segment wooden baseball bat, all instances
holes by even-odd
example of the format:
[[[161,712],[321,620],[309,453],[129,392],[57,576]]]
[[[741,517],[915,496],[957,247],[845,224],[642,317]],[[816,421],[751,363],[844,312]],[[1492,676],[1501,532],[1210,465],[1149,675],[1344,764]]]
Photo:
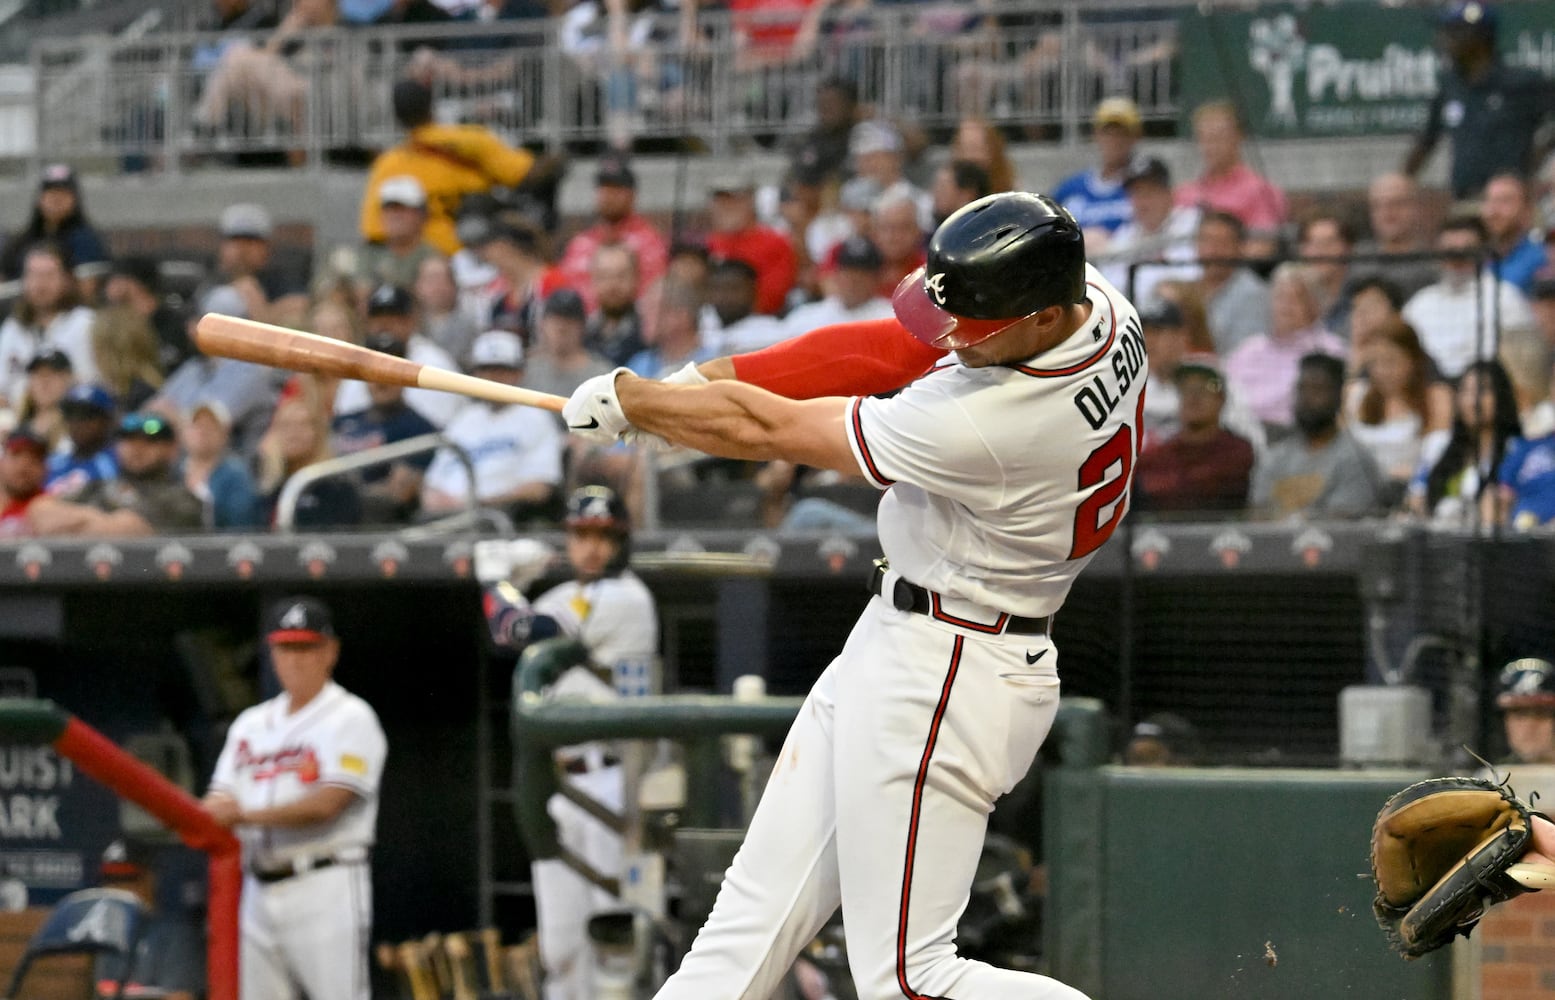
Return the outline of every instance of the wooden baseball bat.
[[[195,340],[202,353],[285,369],[394,385],[443,391],[503,404],[521,404],[559,412],[566,401],[563,397],[424,365],[341,341],[274,325],[216,313],[207,313],[197,322]]]

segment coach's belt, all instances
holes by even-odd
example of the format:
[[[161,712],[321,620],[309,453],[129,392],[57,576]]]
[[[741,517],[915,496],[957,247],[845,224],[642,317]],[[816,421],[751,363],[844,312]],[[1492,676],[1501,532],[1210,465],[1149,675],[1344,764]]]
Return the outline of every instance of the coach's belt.
[[[269,884],[285,880],[309,872],[334,866],[364,862],[368,859],[365,854],[353,856],[329,855],[299,858],[276,866],[262,868],[255,866],[249,870],[258,882]]]
[[[944,610],[936,594],[901,577],[896,577],[889,594],[883,590],[888,568],[886,560],[876,560],[868,585],[870,592],[881,596],[896,609],[925,615],[942,622],[992,634],[1050,635],[1052,616],[1028,617],[1000,614],[996,621],[989,623],[966,620],[951,614]]]

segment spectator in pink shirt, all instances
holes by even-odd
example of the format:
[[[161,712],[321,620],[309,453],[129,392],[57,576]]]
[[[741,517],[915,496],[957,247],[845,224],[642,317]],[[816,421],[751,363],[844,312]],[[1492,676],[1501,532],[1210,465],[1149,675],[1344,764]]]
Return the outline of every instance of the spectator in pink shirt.
[[[631,250],[637,262],[639,295],[666,272],[668,256],[667,242],[656,227],[635,211],[636,177],[627,159],[617,154],[602,158],[596,176],[596,223],[574,235],[566,245],[560,267],[565,284],[581,294],[590,313],[597,308],[590,277],[591,266],[596,252],[601,246],[620,244]]]
[[[1205,211],[1223,211],[1240,219],[1250,232],[1243,254],[1253,258],[1272,256],[1275,248],[1276,229],[1286,220],[1287,208],[1285,195],[1281,190],[1244,163],[1242,157],[1243,130],[1235,107],[1230,101],[1212,101],[1198,106],[1193,115],[1193,129],[1203,166],[1200,176],[1179,186],[1175,194],[1176,205],[1196,206]]]
[[[1347,345],[1320,323],[1316,283],[1308,265],[1286,263],[1277,267],[1271,279],[1271,323],[1269,332],[1252,336],[1234,348],[1225,361],[1226,377],[1238,396],[1267,427],[1272,440],[1292,428],[1294,387],[1301,357],[1313,352],[1344,358]]]

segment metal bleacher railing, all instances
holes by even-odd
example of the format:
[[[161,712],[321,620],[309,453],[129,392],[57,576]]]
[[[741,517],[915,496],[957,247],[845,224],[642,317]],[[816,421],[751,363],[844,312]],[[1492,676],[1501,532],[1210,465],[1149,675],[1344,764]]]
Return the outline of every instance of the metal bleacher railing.
[[[1175,119],[1176,1],[1148,6],[1027,0],[970,5],[891,5],[830,16],[811,47],[780,43],[781,59],[737,39],[771,32],[783,37],[798,26],[768,12],[738,23],[722,12],[704,12],[689,33],[674,18],[636,23],[634,39],[653,39],[614,55],[604,32],[577,31],[566,19],[500,21],[429,26],[349,27],[307,32],[259,79],[217,80],[242,39],[220,34],[179,33],[39,39],[31,48],[38,156],[50,158],[132,158],[170,170],[200,155],[285,150],[318,165],[329,150],[382,148],[400,138],[388,101],[391,81],[412,72],[433,82],[445,116],[488,124],[515,140],[556,146],[624,139],[685,140],[713,152],[736,151],[747,137],[780,137],[801,132],[813,124],[815,86],[830,73],[857,80],[862,99],[884,114],[934,130],[951,128],[964,115],[975,114],[1012,127],[1077,138],[1098,96],[1123,93],[1136,99],[1147,121]],[[212,100],[218,85],[229,99]]]

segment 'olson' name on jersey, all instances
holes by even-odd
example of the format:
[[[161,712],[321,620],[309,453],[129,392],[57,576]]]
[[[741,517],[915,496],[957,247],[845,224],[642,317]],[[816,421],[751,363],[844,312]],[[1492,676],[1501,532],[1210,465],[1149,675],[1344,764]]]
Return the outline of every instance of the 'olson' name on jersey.
[[[1145,367],[1146,353],[1142,332],[1137,316],[1127,317],[1121,336],[1110,354],[1110,367],[1114,386],[1110,386],[1104,372],[1096,372],[1081,387],[1073,398],[1074,404],[1092,429],[1101,429],[1110,415],[1127,393],[1129,388]]]

